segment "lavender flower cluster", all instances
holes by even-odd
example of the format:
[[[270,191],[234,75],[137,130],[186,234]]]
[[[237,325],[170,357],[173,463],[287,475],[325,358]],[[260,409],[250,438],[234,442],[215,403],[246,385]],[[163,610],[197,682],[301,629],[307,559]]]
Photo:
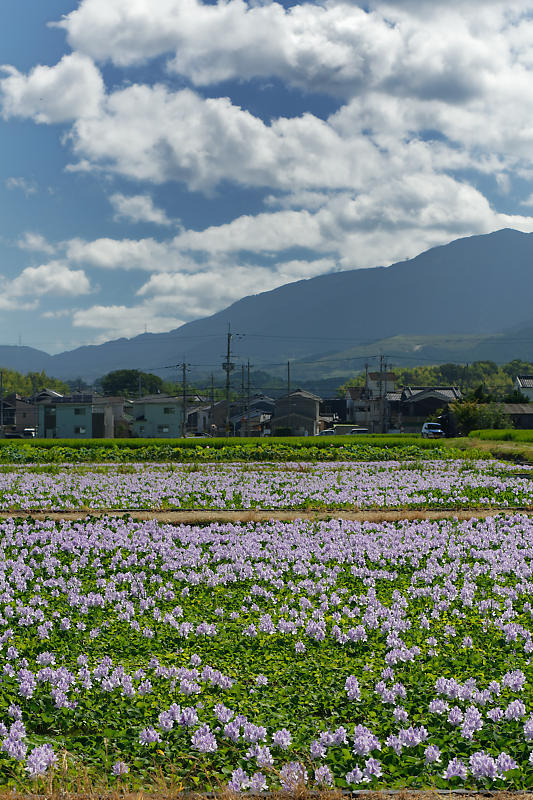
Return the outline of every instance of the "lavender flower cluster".
[[[533,785],[533,674],[531,664],[533,649],[533,521],[523,515],[468,520],[367,523],[341,521],[175,526],[108,517],[80,522],[4,520],[0,525],[0,721],[0,771],[4,777],[16,769],[30,781],[55,767],[62,735],[82,759],[99,760],[96,742],[105,728],[112,756],[109,769],[117,781],[145,758],[176,763],[185,774],[200,759],[203,774],[219,775],[222,766],[232,790],[273,788],[387,786],[405,774],[414,785],[519,787]],[[88,733],[77,740],[69,732],[78,728]]]
[[[471,462],[451,461],[428,461],[421,464],[394,462],[346,462],[306,464],[289,463],[285,464],[198,464],[193,467],[185,464],[81,466],[68,464],[58,473],[44,466],[31,472],[20,466],[2,470],[0,474],[0,510],[37,509],[61,510],[106,508],[111,509],[250,509],[299,508],[313,503],[328,507],[473,507],[509,507],[533,504],[533,478],[524,477],[524,469],[516,476],[508,465],[484,461]]]

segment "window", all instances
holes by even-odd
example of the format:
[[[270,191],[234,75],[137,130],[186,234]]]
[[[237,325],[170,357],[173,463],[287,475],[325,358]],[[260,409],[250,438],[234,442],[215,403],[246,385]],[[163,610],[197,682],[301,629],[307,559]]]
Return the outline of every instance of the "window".
[[[157,429],[158,433],[167,433],[169,432],[169,428],[168,425],[158,425]]]
[[[174,414],[175,412],[175,408],[173,407],[164,407],[163,411],[165,415],[166,414]]]
[[[86,413],[86,409],[84,408],[75,408],[74,410],[74,414],[77,415],[85,415]]]
[[[77,434],[85,434],[86,432],[86,427],[82,426],[77,426],[76,428],[75,426],[74,432]]]

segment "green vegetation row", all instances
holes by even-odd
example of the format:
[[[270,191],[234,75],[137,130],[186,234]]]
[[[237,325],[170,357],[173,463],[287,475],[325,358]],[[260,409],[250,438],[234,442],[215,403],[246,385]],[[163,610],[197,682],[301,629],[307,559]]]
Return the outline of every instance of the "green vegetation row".
[[[474,430],[470,432],[469,437],[478,439],[494,441],[501,441],[522,442],[524,443],[533,442],[533,430],[499,429],[486,429],[482,430]]]
[[[457,449],[437,440],[423,440],[417,436],[357,436],[357,441],[352,437],[301,437],[237,440],[219,438],[206,440],[187,439],[155,440],[151,439],[79,440],[35,440],[31,442],[8,440],[0,440],[0,463],[20,463],[143,462],[166,462],[273,461],[350,461],[399,460],[429,458],[459,457],[463,454]]]

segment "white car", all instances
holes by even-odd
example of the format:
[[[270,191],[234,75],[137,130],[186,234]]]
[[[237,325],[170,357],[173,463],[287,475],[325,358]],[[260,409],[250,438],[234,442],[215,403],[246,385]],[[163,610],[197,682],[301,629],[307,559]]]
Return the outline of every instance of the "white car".
[[[445,433],[440,424],[431,422],[427,422],[423,424],[421,434],[423,438],[441,438],[445,436]]]

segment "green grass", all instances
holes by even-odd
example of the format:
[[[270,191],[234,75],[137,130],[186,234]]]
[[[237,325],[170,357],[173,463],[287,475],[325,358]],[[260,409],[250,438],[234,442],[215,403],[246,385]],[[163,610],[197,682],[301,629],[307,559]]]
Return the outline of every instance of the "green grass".
[[[488,429],[484,430],[472,431],[469,435],[470,438],[493,441],[504,441],[528,443],[529,442],[533,443],[533,430],[498,429]]]

